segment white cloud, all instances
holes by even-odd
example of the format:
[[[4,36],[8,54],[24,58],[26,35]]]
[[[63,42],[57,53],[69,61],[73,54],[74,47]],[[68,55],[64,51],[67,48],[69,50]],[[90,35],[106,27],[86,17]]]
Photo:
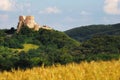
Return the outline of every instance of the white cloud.
[[[8,18],[9,16],[5,14],[0,14],[0,19],[1,21],[5,21],[9,19]]]
[[[104,11],[109,14],[120,14],[119,4],[120,0],[105,0],[105,2]]]
[[[12,10],[13,4],[14,2],[11,0],[0,0],[0,10],[7,11],[8,11]]]
[[[19,10],[20,11],[24,11],[26,9],[27,12],[30,12],[31,7],[30,9],[31,5],[31,3],[20,3],[16,0],[0,0],[0,10],[5,11],[9,11],[14,10],[15,11]]]
[[[61,10],[56,7],[49,7],[47,8],[46,8],[38,13],[40,13],[41,14],[46,13],[49,14],[53,14],[51,13],[56,14],[61,12]]]

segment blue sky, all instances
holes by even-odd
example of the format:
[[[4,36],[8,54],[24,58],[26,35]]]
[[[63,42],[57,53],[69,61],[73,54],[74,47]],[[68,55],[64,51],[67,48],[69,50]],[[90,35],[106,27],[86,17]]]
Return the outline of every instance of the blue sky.
[[[14,27],[16,28],[18,21],[18,17],[21,15],[33,15],[35,18],[35,20],[38,24],[43,25],[47,25],[57,30],[64,31],[72,28],[86,25],[99,24],[110,24],[119,23],[120,21],[120,0],[0,0],[0,27],[1,29],[5,28],[9,28]]]

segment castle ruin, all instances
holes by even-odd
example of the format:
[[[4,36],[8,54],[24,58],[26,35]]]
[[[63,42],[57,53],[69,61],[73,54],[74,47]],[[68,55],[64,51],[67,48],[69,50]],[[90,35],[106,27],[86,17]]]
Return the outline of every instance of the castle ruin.
[[[23,26],[27,26],[27,27],[36,31],[37,31],[41,28],[50,30],[53,29],[47,26],[41,26],[36,23],[34,19],[34,16],[19,16],[19,21],[17,27],[17,33],[20,31]]]

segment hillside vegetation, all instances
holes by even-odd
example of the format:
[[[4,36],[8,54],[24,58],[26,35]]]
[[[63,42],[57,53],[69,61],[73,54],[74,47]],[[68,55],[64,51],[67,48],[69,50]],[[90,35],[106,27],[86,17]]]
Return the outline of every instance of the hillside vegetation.
[[[119,60],[120,58],[120,37],[119,32],[117,32],[119,29],[119,24],[117,24],[113,26],[107,26],[107,28],[104,24],[103,28],[99,27],[93,26],[93,29],[89,27],[82,27],[85,28],[90,28],[91,30],[85,31],[87,30],[83,30],[83,32],[88,33],[84,36],[80,38],[87,37],[89,37],[86,35],[93,35],[90,38],[81,42],[75,40],[71,38],[63,32],[58,31],[54,30],[50,30],[40,29],[39,31],[35,31],[24,26],[23,27],[18,34],[14,28],[12,28],[9,30],[0,30],[0,69],[1,71],[6,70],[16,69],[20,68],[23,69],[30,68],[43,65],[45,66],[49,66],[55,64],[65,64],[74,62],[79,63],[82,61],[86,61],[90,62],[94,60],[95,61],[101,61],[101,60],[105,61],[112,60],[112,59]],[[105,33],[105,31],[111,33],[104,35],[99,33]],[[112,30],[116,31],[115,32],[114,31],[112,35]],[[91,34],[88,34],[89,31],[90,31]],[[102,32],[99,31],[103,30],[102,31]]]
[[[26,27],[23,27],[19,33],[16,33],[14,29],[13,28],[9,30],[0,30],[0,65],[0,70],[11,70],[9,69],[13,68],[17,69],[18,67],[23,69],[28,68],[30,68],[36,66],[41,66],[43,63],[46,66],[59,63],[61,64],[65,64],[73,61],[73,57],[70,53],[72,50],[74,53],[73,48],[75,47],[79,47],[80,45],[80,43],[73,39],[69,37],[64,33],[59,31],[51,30],[40,29],[39,31],[35,31]]]
[[[84,50],[82,51],[86,51],[83,53],[91,53],[96,54],[101,53],[105,54],[103,53],[110,53],[115,54],[116,53],[120,53],[120,36],[94,36],[94,37],[88,40],[83,42],[81,46],[83,48],[80,48]]]
[[[45,67],[43,66],[38,68],[28,69],[24,71],[25,70],[12,70],[11,72],[7,72],[5,71],[0,73],[0,80],[119,80],[120,78],[120,60],[117,61],[113,60],[111,61],[103,61],[95,62],[93,61],[89,63],[87,62],[83,62],[80,64],[73,64],[75,63],[65,65],[65,66],[58,65],[54,65],[51,67]]]
[[[116,56],[116,59],[120,58],[119,53],[120,55],[120,24],[116,24],[112,25],[93,25],[81,27],[76,28],[69,30],[64,33],[66,33],[72,38],[76,39],[77,41],[81,41],[81,44],[79,48],[77,48],[73,49],[77,52],[75,53],[80,53],[86,55],[84,56],[88,58],[84,58],[88,60],[88,61],[92,59],[93,60],[101,60],[99,59],[105,60],[110,59]]]
[[[81,42],[82,41],[88,40],[89,39],[96,35],[120,35],[120,24],[115,24],[111,25],[96,25],[84,26],[75,28],[65,31],[66,34],[70,36],[70,37],[75,39]]]

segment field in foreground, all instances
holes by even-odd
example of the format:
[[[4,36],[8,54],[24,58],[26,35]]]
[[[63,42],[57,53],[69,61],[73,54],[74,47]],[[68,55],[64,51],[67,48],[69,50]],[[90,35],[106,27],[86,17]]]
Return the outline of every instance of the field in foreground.
[[[7,72],[5,71],[0,73],[0,80],[120,80],[120,60],[114,61],[116,60],[111,60],[113,61],[103,61],[95,62],[93,61],[89,63],[87,62],[83,62],[79,64],[74,64],[74,63],[66,65],[67,66],[58,65],[50,67],[42,67],[38,68],[28,69],[24,71],[25,70],[16,70],[18,71],[12,70],[12,72]]]

